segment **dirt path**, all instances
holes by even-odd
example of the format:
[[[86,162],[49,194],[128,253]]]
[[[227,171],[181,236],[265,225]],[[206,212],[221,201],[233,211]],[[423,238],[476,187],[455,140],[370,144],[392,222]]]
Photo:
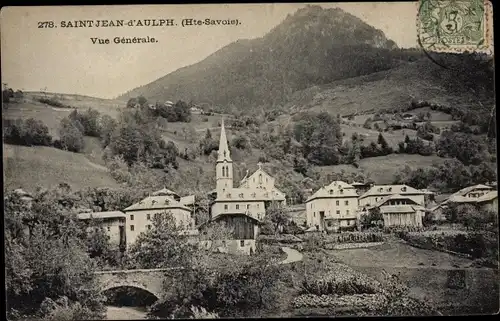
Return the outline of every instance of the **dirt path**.
[[[287,264],[295,262],[300,261],[303,259],[303,255],[301,253],[294,249],[292,249],[288,247],[282,247],[282,250],[287,254],[287,258],[283,261],[279,263],[282,264]]]

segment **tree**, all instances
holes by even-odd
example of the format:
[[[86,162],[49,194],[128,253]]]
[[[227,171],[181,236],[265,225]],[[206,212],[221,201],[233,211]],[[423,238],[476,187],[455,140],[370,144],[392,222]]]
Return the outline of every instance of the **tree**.
[[[127,108],[134,108],[138,102],[137,98],[130,98],[127,103]]]
[[[272,202],[268,209],[266,210],[266,214],[264,220],[271,223],[273,225],[275,234],[282,227],[286,225],[289,221],[289,213],[285,211],[285,210],[281,205],[276,202]]]
[[[80,228],[76,218],[69,210],[71,195],[66,195],[63,190],[49,192],[42,192],[35,195],[30,208],[25,205],[16,194],[7,194],[5,198],[5,234],[7,297],[7,308],[12,314],[42,317],[46,315],[42,305],[46,299],[55,300],[65,296],[71,304],[78,302],[84,311],[78,316],[86,318],[98,319],[103,317],[104,308],[102,303],[104,298],[100,294],[94,275],[94,261],[87,255],[84,242],[85,232]]]
[[[342,145],[342,134],[340,125],[334,117],[326,112],[320,113],[305,113],[297,115],[297,121],[293,128],[293,138],[302,146],[302,153],[305,158],[312,163],[319,165],[334,165],[339,163],[340,158],[339,149]]]
[[[151,229],[140,234],[135,242],[130,249],[130,255],[133,261],[138,264],[141,268],[161,268],[186,266],[190,261],[194,249],[192,245],[188,243],[186,238],[182,237],[180,234],[182,227],[176,225],[175,219],[170,212],[157,213],[153,218],[153,223]]]
[[[79,127],[78,121],[72,121],[68,118],[62,118],[59,129],[59,139],[60,145],[62,149],[74,152],[80,152],[84,147],[85,143],[83,137],[82,131]]]
[[[206,241],[207,246],[206,249],[210,252],[212,252],[216,245],[217,245],[222,241],[230,239],[233,239],[234,230],[227,227],[224,222],[216,222],[212,221],[212,222],[207,223],[207,225],[203,227],[203,231],[200,238],[202,241]]]
[[[107,147],[110,143],[112,134],[118,125],[117,121],[115,119],[108,115],[105,114],[99,119],[100,137],[103,148]]]
[[[200,257],[195,256],[190,266],[180,271],[175,277],[164,282],[164,294],[161,299],[151,307],[151,316],[163,318],[169,317],[174,318],[194,318],[192,307],[201,307],[212,313],[225,317],[251,316],[258,311],[276,309],[279,296],[277,275],[284,274],[276,259],[267,254],[261,254],[252,257],[230,256],[222,256],[208,261],[205,256]]]

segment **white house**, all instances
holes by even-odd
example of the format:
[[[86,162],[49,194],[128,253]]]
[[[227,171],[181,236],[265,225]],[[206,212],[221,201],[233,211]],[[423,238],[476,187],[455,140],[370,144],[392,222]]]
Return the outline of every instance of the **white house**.
[[[316,227],[316,229],[321,231],[326,230],[337,230],[340,228],[352,227],[356,226],[358,206],[358,195],[354,186],[341,181],[333,181],[330,185],[322,187],[306,200],[306,219],[308,227]]]
[[[138,235],[152,228],[154,215],[161,215],[165,213],[171,213],[175,221],[177,226],[186,230],[194,229],[194,220],[191,215],[191,209],[182,203],[176,199],[175,195],[165,195],[166,193],[159,193],[162,195],[157,195],[149,196],[139,202],[132,205],[123,210],[127,217],[127,226],[126,228],[127,244],[131,244],[135,242]]]
[[[103,228],[108,237],[110,243],[118,245],[125,242],[126,237],[126,233],[125,229],[127,216],[123,212],[119,211],[105,211],[103,212],[91,212],[81,213],[77,214],[78,219],[85,222],[90,223],[91,220],[94,220],[99,227]],[[87,232],[91,232],[92,227],[90,224],[87,228]]]
[[[447,199],[440,204],[431,209],[430,211],[434,217],[439,218],[443,217],[443,210],[452,204],[468,204],[473,205],[483,210],[489,210],[498,213],[498,193],[493,187],[485,185],[479,184],[478,185],[470,186],[462,189],[453,194]]]

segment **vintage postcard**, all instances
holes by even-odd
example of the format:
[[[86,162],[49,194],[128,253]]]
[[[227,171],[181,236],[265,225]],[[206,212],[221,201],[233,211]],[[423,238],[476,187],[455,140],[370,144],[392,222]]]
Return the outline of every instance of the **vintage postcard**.
[[[79,320],[248,318],[330,316],[425,316],[498,314],[499,306],[498,198],[492,4],[483,0],[423,0],[411,2],[316,3],[7,7],[1,9],[1,53],[6,303],[7,320]]]

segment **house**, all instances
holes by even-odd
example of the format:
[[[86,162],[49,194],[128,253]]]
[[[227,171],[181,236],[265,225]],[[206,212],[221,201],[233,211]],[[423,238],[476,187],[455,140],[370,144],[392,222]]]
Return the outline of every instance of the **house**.
[[[407,113],[404,113],[406,114],[402,114],[404,115],[402,116],[404,120],[413,120],[415,117],[415,115]]]
[[[394,194],[387,196],[369,209],[370,210],[377,208],[379,209],[383,219],[384,227],[403,226],[422,226],[425,213],[425,208],[410,196],[397,194]]]
[[[208,226],[208,222],[203,224],[199,227],[200,233],[200,246],[207,248],[211,247],[223,252],[231,254],[241,254],[250,255],[256,252],[256,240],[259,234],[261,222],[250,215],[243,213],[221,213],[210,220],[209,222],[223,222],[226,227],[232,231],[232,236],[230,239],[222,240],[209,240],[205,238],[206,232],[205,228]],[[216,241],[216,245],[212,243]]]
[[[402,185],[375,185],[370,188],[367,192],[359,197],[359,206],[363,211],[375,205],[381,200],[387,196],[397,194],[406,196],[410,198],[420,205],[425,207],[426,197],[434,193],[427,191],[422,191],[409,186],[404,184]]]
[[[285,194],[276,188],[274,178],[264,171],[260,162],[257,170],[249,176],[248,172],[242,180],[237,188],[233,187],[233,164],[228,146],[226,134],[223,120],[222,119],[218,156],[216,164],[216,189],[210,194],[213,200],[210,209],[209,217],[214,218],[218,215],[232,213],[236,213],[248,215],[258,220],[263,220],[268,207],[274,202],[281,206],[286,204]]]
[[[478,184],[479,185],[470,186],[462,189],[449,196],[438,205],[430,209],[430,211],[434,217],[444,219],[444,210],[452,204],[458,205],[461,204],[468,204],[473,205],[483,210],[490,210],[498,213],[498,200],[497,191],[493,187],[488,185]]]
[[[194,228],[194,221],[191,214],[191,208],[181,203],[181,198],[177,197],[175,193],[168,195],[169,193],[163,190],[156,195],[152,195],[130,206],[123,210],[127,217],[127,225],[126,229],[127,239],[127,244],[133,244],[139,234],[148,230],[152,227],[154,215],[161,215],[167,213],[171,213],[175,221],[176,225],[182,229],[188,230]]]
[[[481,196],[476,200],[476,204],[477,204],[480,210],[486,211],[490,211],[494,212],[498,214],[498,193],[495,189],[495,191],[491,191]]]
[[[343,228],[354,228],[357,224],[358,196],[355,187],[342,181],[333,181],[330,185],[322,187],[306,200],[306,214],[307,226],[314,227],[320,231],[326,230],[331,231],[337,231]]]
[[[81,213],[77,214],[78,219],[87,223],[87,231],[90,232],[93,227],[90,223],[93,219],[98,226],[103,228],[108,237],[110,243],[118,245],[125,245],[126,241],[126,222],[127,216],[123,212],[119,211],[107,211],[103,212],[91,212]]]

